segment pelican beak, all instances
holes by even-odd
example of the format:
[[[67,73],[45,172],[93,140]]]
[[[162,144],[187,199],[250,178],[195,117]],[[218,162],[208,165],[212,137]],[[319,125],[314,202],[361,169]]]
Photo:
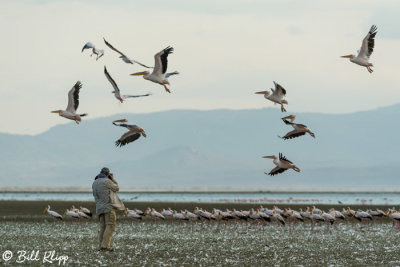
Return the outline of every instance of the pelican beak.
[[[148,74],[145,72],[139,72],[130,74],[132,76],[140,76]]]
[[[262,158],[267,158],[274,159],[274,156],[265,156]]]
[[[113,94],[115,94],[115,91],[112,91]]]
[[[53,111],[50,112],[52,113],[59,113],[59,111],[57,110]]]
[[[340,57],[344,58],[351,58],[353,56],[351,55],[347,55],[343,56]]]
[[[125,123],[129,121],[125,119],[124,119],[119,119],[121,120],[116,120],[113,122],[118,122]]]
[[[259,91],[261,92],[257,92],[254,94],[264,94],[268,91]]]
[[[287,116],[280,119],[291,119],[292,115]]]
[[[119,58],[123,58],[123,56],[119,56]]]

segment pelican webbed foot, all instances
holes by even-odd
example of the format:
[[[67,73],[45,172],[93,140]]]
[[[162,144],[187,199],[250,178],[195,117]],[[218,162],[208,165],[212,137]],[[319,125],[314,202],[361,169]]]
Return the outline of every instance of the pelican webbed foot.
[[[286,110],[282,104],[281,105],[281,110],[282,112],[286,112]]]
[[[168,87],[164,84],[163,85],[165,89],[168,93],[172,93],[171,92]]]

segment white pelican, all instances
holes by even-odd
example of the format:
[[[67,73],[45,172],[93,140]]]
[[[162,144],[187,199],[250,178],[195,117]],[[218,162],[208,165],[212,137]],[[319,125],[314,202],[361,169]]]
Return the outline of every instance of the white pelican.
[[[104,55],[104,50],[97,49],[94,44],[90,43],[92,42],[87,42],[82,49],[82,53],[85,49],[92,49],[92,54],[89,56],[92,56],[94,54],[97,56],[96,59],[97,60]]]
[[[63,215],[63,216],[67,216],[72,218],[70,219],[76,218],[74,219],[79,219],[79,215],[74,211],[73,211],[66,209],[66,210]],[[72,221],[71,219],[71,223],[72,225]]]
[[[172,217],[174,213],[173,212],[169,207],[166,211],[164,208],[161,212],[161,214],[165,217]]]
[[[285,225],[285,222],[283,218],[280,214],[276,213],[276,212],[274,209],[272,216],[271,216],[274,220],[278,222],[278,224]]]
[[[156,220],[156,219],[160,219],[165,220],[165,217],[154,209],[155,208],[148,208],[145,212],[144,214],[146,215],[150,215],[152,218]]]
[[[168,77],[175,74],[179,74],[177,72],[166,74],[167,69],[168,59],[168,55],[172,53],[173,52],[173,48],[168,46],[168,47],[164,49],[158,53],[154,56],[155,60],[155,66],[152,73],[151,74],[147,71],[139,72],[131,74],[131,75],[136,76],[143,75],[143,78],[150,81],[163,85],[165,89],[169,94],[170,92],[169,88],[165,85],[169,85]]]
[[[374,25],[372,25],[368,33],[364,39],[363,39],[361,48],[360,49],[357,56],[351,54],[351,55],[342,56],[342,58],[349,58],[351,62],[352,62],[361,66],[366,67],[369,72],[371,73],[374,71],[370,68],[373,67],[373,63],[369,63],[369,59],[373,51],[374,47],[375,36],[377,32],[377,27]]]
[[[126,118],[121,120],[116,120],[112,122],[115,126],[126,127],[129,131],[122,135],[115,143],[116,146],[120,146],[121,147],[136,140],[142,135],[143,137],[147,137],[147,136],[144,130],[140,127],[136,125],[131,125],[123,123],[119,124],[116,124],[116,122],[127,122]]]
[[[291,116],[283,117],[282,120],[283,120],[285,124],[290,125],[294,128],[294,130],[287,133],[285,136],[279,138],[281,138],[285,140],[295,138],[306,134],[307,133],[314,138],[315,138],[315,135],[306,125],[293,123],[296,117],[295,115],[289,115]],[[288,120],[286,119],[290,119],[290,123]]]
[[[212,219],[212,215],[211,213],[207,211],[202,211],[204,210],[197,208],[199,207],[195,207],[194,211],[192,212],[197,215],[201,218],[208,220],[211,220]]]
[[[51,113],[58,113],[60,117],[61,116],[68,119],[73,120],[78,124],[81,122],[81,117],[87,116],[87,113],[81,114],[76,114],[79,104],[79,93],[82,86],[81,82],[77,81],[76,83],[69,92],[68,95],[68,105],[65,111],[63,110],[59,110],[51,111]]]
[[[126,63],[130,64],[134,64],[135,63],[140,65],[146,68],[151,68],[153,67],[149,67],[135,60],[131,59],[124,54],[118,50],[105,40],[105,38],[103,37],[105,44],[110,48],[120,54],[120,58]]]
[[[80,219],[81,218],[86,219],[90,219],[90,218],[87,214],[83,212],[79,209],[78,209],[77,213]]]
[[[84,207],[80,206],[80,209],[78,209],[90,217],[92,217],[92,214],[90,210]]]
[[[353,216],[353,217],[361,222],[364,220],[362,219],[367,219],[371,220],[373,219],[371,215],[369,213],[362,211],[355,211],[354,215]]]
[[[323,211],[322,210],[321,217],[325,220],[323,221],[328,222],[332,225],[336,220],[334,216],[328,213],[326,213]]]
[[[284,156],[283,157],[282,153],[279,153],[279,157],[275,155],[269,156],[265,156],[262,158],[267,158],[274,159],[273,162],[277,167],[276,167],[269,172],[268,174],[266,172],[265,174],[269,175],[273,176],[277,174],[281,173],[287,170],[288,169],[292,169],[296,171],[296,172],[300,172],[300,169],[290,161]]]
[[[119,100],[122,104],[124,100],[124,99],[131,98],[143,97],[152,95],[150,93],[142,95],[122,95],[120,94],[120,90],[117,85],[113,78],[111,77],[106,68],[105,66],[104,68],[104,73],[109,82],[110,82],[114,89],[115,90],[111,92],[115,95],[115,98]]]
[[[127,207],[124,212],[124,217],[126,217],[130,218],[134,220],[142,220],[142,216],[137,213],[133,210],[129,210]]]
[[[274,81],[275,86],[275,90],[271,88],[272,94],[268,91],[262,91],[254,93],[256,94],[263,94],[265,98],[277,104],[280,104],[281,106],[281,110],[282,112],[286,112],[285,108],[284,108],[283,104],[288,104],[287,100],[283,99],[284,98],[286,94],[286,90],[280,85]]]
[[[53,219],[54,222],[54,219],[58,219],[62,220],[62,216],[56,212],[51,210],[50,209],[50,205],[49,205],[44,209],[43,214],[46,213],[52,217]]]

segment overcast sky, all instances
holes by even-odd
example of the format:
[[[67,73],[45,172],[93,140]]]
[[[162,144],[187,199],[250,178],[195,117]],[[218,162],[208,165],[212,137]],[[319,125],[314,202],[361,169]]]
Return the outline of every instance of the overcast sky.
[[[37,134],[61,123],[74,123],[50,113],[51,110],[65,109],[67,104],[67,92],[78,79],[83,83],[80,98],[79,112],[87,112],[93,118],[128,112],[141,113],[174,109],[249,109],[273,106],[270,102],[253,92],[270,88],[275,80],[287,89],[288,112],[310,112],[341,113],[372,109],[400,102],[399,74],[400,20],[399,14],[400,2],[396,1],[223,1],[62,1],[12,1],[2,0],[0,4],[0,26],[2,37],[0,53],[1,63],[0,111],[2,115],[0,132],[27,134]],[[115,52],[104,45],[103,37],[131,58],[152,65],[154,54],[170,44],[176,50],[169,57],[169,71],[178,70],[182,75],[170,77],[172,94],[167,94],[161,86],[128,74],[143,70],[138,66],[123,63]],[[372,23],[378,26],[375,49],[370,61],[374,64],[374,74],[369,74],[366,69],[351,63],[339,56],[357,52]],[[103,73],[104,64],[124,94],[152,92],[151,98],[129,99],[121,105],[111,94],[112,88]],[[99,48],[105,49],[105,56],[98,61],[90,57],[90,51],[81,52],[81,48],[89,40]]]

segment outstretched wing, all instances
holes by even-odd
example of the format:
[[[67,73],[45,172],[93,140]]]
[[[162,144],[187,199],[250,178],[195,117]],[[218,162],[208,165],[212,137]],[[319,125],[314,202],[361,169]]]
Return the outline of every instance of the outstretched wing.
[[[169,46],[168,47],[158,53],[154,56],[155,60],[154,72],[158,75],[160,75],[166,73],[168,62],[168,55],[172,53],[173,52],[173,48]]]
[[[173,71],[175,72],[167,73],[165,74],[165,78],[169,78],[171,76],[181,74],[177,71]]]
[[[302,136],[306,134],[306,132],[298,132],[297,130],[293,130],[293,131],[287,133],[285,136],[281,137],[281,138],[285,140],[290,139],[296,138],[297,137]]]
[[[148,67],[150,66],[144,65],[144,64],[139,62],[135,60],[132,61],[137,64],[146,68],[154,68],[152,67]]]
[[[105,44],[111,49],[115,51],[121,55],[122,56],[126,57],[123,53],[118,50],[105,40],[105,38],[103,37]]]
[[[152,94],[150,93],[146,94],[140,95],[123,95],[124,100],[126,98],[133,98],[144,97],[149,96]]]
[[[120,91],[116,83],[110,75],[107,70],[105,66],[104,69],[104,73],[108,80],[110,82],[113,87],[115,91],[116,96],[118,94],[119,96],[120,92]]]
[[[286,158],[286,157],[281,154],[283,153],[279,153],[279,159],[282,160],[286,161],[286,162],[294,164],[292,163],[294,162],[292,162]]]
[[[95,46],[90,42],[88,42],[83,46],[82,51],[82,52],[86,49],[94,48]]]
[[[364,39],[363,39],[361,48],[360,49],[358,56],[359,57],[366,59],[370,59],[369,58],[373,51],[374,47],[375,36],[377,32],[377,27],[374,25],[372,25],[369,32],[368,33]]]
[[[273,176],[277,174],[283,173],[283,172],[287,170],[287,169],[282,168],[278,167],[275,167],[275,168],[271,170],[268,174],[268,175]]]
[[[115,142],[115,145],[121,147],[125,145],[135,141],[139,138],[140,138],[141,134],[139,133],[132,132],[128,132],[123,135],[122,135],[120,139]]]
[[[273,95],[279,98],[283,98],[286,94],[286,90],[280,85],[274,81],[275,86],[275,90],[271,90],[273,91]]]
[[[68,94],[68,105],[66,109],[66,111],[73,113],[75,113],[78,108],[79,104],[79,93],[82,86],[82,85],[80,81],[77,81],[75,85],[71,88]]]

